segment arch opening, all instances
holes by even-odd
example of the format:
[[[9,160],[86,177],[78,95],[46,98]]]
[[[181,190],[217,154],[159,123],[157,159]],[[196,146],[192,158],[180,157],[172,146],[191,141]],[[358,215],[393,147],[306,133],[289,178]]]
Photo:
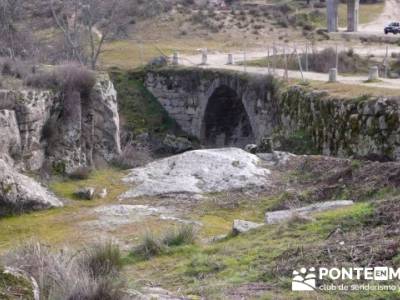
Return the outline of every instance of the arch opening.
[[[248,115],[240,98],[234,90],[229,87],[224,85],[216,89],[209,99],[208,102],[203,120],[202,127],[201,141],[205,146],[212,147],[222,147],[229,146],[244,147],[245,145],[255,143],[255,138]]]

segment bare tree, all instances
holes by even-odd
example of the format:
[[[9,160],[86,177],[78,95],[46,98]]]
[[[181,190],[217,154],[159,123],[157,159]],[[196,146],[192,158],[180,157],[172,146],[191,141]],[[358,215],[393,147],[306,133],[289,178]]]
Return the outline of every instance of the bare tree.
[[[26,31],[19,30],[17,26],[18,21],[21,19],[22,13],[22,8],[23,0],[0,0],[0,55],[4,56],[8,56],[13,59],[17,56],[27,55],[28,49],[31,45],[31,40]]]
[[[118,33],[125,30],[128,23],[128,17],[126,10],[127,1],[115,0],[65,0],[60,3],[50,0],[53,18],[57,26],[61,31],[65,41],[67,52],[67,59],[75,60],[84,65],[89,65],[92,69],[96,69],[99,57],[103,50],[104,43]]]

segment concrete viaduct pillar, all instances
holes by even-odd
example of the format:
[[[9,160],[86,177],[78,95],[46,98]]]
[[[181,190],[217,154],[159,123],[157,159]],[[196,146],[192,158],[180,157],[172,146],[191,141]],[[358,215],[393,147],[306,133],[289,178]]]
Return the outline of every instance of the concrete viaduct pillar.
[[[348,0],[348,14],[347,18],[348,26],[348,31],[351,32],[356,32],[358,31],[359,15],[359,0]]]
[[[347,19],[348,25],[347,30],[350,32],[354,32],[358,31],[359,15],[359,0],[347,0]],[[328,32],[338,32],[338,10],[339,0],[326,0],[327,6],[327,18]]]
[[[327,0],[327,18],[328,32],[337,32],[338,30],[338,5],[339,0]]]

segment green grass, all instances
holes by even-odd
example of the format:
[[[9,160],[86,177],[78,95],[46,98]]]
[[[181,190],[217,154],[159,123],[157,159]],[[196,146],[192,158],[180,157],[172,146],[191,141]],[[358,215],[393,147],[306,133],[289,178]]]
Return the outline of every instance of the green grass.
[[[281,296],[290,293],[288,283],[291,279],[282,274],[282,278],[270,274],[271,267],[275,264],[275,260],[288,250],[299,245],[310,245],[322,243],[328,234],[339,225],[345,230],[356,229],[362,226],[365,218],[370,215],[372,209],[369,204],[363,203],[352,206],[316,215],[316,221],[312,223],[267,226],[238,237],[232,237],[218,243],[187,248],[177,253],[171,253],[166,256],[156,257],[148,261],[137,262],[127,266],[127,271],[133,279],[136,273],[142,279],[150,279],[155,280],[172,289],[185,287],[185,293],[205,296],[212,299],[223,299],[227,289],[243,284],[261,282],[275,286],[275,292]],[[206,295],[202,294],[205,292],[203,287],[207,287]]]
[[[66,243],[75,244],[81,244],[85,242],[85,235],[77,226],[78,222],[89,220],[93,217],[89,212],[91,208],[117,200],[117,196],[126,191],[126,187],[121,182],[121,178],[125,172],[113,169],[102,169],[104,170],[94,171],[87,180],[78,181],[74,180],[61,180],[53,182],[49,187],[59,198],[74,199],[73,195],[76,190],[83,187],[91,186],[97,188],[107,188],[108,192],[108,196],[104,199],[96,199],[92,201],[81,201],[73,200],[67,203],[64,208],[60,208],[8,217],[0,219],[0,253],[10,249],[11,248],[30,239],[36,239],[54,245]]]
[[[400,96],[400,89],[393,89],[373,87],[362,85],[344,84],[339,82],[335,83],[331,83],[318,81],[309,80],[309,87],[313,89],[327,91],[330,95],[339,97],[343,99],[353,99],[357,97],[363,97],[368,99],[373,96]],[[295,84],[299,84],[299,80],[292,80],[291,83]]]
[[[107,198],[105,200],[91,201],[92,202],[84,201],[78,204],[89,207],[98,205],[100,201],[105,201],[115,199],[122,193],[127,189],[121,182],[121,178],[126,173],[117,169],[109,168],[105,168],[107,169],[96,170],[91,173],[88,179],[83,180],[63,179],[54,182],[50,184],[50,188],[58,197],[63,198],[79,200],[74,196],[74,192],[79,189],[85,187],[92,187],[98,190],[103,188],[107,188],[108,194]]]

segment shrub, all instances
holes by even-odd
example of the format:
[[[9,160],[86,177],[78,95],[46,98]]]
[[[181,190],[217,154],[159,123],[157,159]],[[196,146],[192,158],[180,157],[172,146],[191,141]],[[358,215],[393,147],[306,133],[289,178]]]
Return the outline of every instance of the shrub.
[[[177,229],[174,229],[165,233],[163,238],[162,241],[164,245],[169,246],[178,246],[190,244],[193,244],[195,240],[195,236],[196,234],[193,226],[191,225],[185,225]]]
[[[147,146],[141,145],[137,145],[130,143],[125,146],[121,154],[117,158],[113,159],[112,164],[116,167],[123,169],[130,169],[142,166],[152,161],[151,151]]]
[[[108,276],[117,274],[122,268],[122,262],[121,253],[119,247],[115,244],[111,242],[106,242],[108,243],[94,245],[85,249],[81,262],[83,267],[95,278]]]
[[[152,257],[159,255],[163,253],[165,249],[161,241],[151,233],[147,232],[142,238],[142,240],[140,244],[133,249],[132,254],[135,256],[145,259],[149,259]]]
[[[89,178],[92,171],[92,169],[88,167],[79,167],[79,168],[75,170],[71,173],[69,174],[69,178],[73,180],[85,180]]]
[[[0,74],[7,76],[16,77],[14,78],[22,79],[26,78],[32,70],[30,64],[26,62],[24,62],[20,60],[8,58],[1,58],[0,56]]]
[[[69,63],[57,67],[51,71],[43,71],[33,75],[27,78],[25,83],[29,86],[39,88],[43,88],[67,91],[76,91],[81,93],[82,97],[87,97],[90,93],[95,83],[95,76],[93,72],[82,66],[73,63]]]
[[[52,88],[54,89],[58,87],[57,79],[52,72],[39,72],[39,73],[31,75],[26,78],[25,83],[26,85],[31,87],[43,89],[48,88]]]

